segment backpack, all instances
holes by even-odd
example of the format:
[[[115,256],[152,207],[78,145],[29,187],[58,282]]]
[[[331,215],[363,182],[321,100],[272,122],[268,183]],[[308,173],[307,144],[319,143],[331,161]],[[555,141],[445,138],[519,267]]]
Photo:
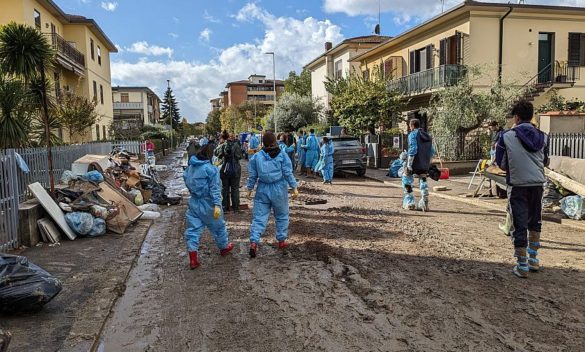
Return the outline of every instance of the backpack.
[[[235,153],[234,148],[234,144],[227,143],[225,151],[221,171],[220,169],[221,174],[228,178],[231,178],[237,176],[237,167],[236,162],[234,155]]]

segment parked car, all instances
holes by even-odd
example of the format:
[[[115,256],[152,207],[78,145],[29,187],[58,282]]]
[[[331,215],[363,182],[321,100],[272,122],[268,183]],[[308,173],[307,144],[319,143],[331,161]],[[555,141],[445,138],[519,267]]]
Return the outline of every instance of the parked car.
[[[366,148],[363,147],[359,139],[356,137],[343,136],[345,137],[332,137],[334,148],[334,172],[349,170],[357,171],[356,172],[359,177],[366,175],[366,167],[367,163],[366,158]]]

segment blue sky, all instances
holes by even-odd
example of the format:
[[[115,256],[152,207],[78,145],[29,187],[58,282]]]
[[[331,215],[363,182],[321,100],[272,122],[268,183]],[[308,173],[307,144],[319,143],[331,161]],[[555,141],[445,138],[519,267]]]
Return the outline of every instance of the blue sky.
[[[377,21],[378,0],[160,0],[54,0],[64,11],[95,19],[110,38],[119,48],[121,52],[111,55],[113,85],[147,85],[161,95],[166,86],[166,80],[170,78],[184,116],[191,122],[204,121],[210,108],[209,99],[216,97],[228,81],[246,79],[252,73],[271,75],[271,59],[262,52],[276,51],[277,78],[284,78],[290,70],[297,70],[321,53],[325,41],[339,42],[345,38],[371,34]],[[382,35],[396,35],[441,11],[441,0],[381,0],[382,12]],[[585,0],[528,0],[527,3],[543,3],[585,6]],[[457,5],[461,0],[445,0],[445,8]]]

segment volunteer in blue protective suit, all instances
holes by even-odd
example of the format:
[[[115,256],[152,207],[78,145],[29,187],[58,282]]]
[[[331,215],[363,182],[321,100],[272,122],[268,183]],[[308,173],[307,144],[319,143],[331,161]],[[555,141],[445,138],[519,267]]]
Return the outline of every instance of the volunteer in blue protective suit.
[[[333,159],[334,152],[334,148],[333,143],[328,137],[323,137],[320,151],[323,162],[323,167],[321,171],[323,178],[323,184],[332,184],[332,181],[334,173],[334,157]]]
[[[207,143],[196,156],[191,157],[189,164],[184,173],[184,180],[186,185],[190,192],[191,197],[189,201],[189,206],[186,212],[186,224],[185,237],[187,244],[191,270],[200,266],[198,255],[200,237],[206,226],[212,234],[221,256],[225,256],[234,248],[233,244],[229,242],[227,230],[222,211],[221,182],[218,168],[211,164],[211,159],[213,155],[213,145]]]
[[[251,199],[252,193],[257,183],[253,209],[253,218],[250,230],[250,240],[251,244],[249,253],[252,258],[256,257],[257,250],[261,237],[265,231],[271,210],[273,211],[276,223],[276,238],[278,242],[278,248],[282,250],[288,246],[286,241],[288,237],[289,214],[288,191],[289,185],[293,190],[293,198],[298,196],[297,182],[294,177],[291,161],[285,153],[281,151],[277,143],[276,136],[271,132],[267,132],[263,138],[264,148],[251,158],[248,167],[249,175],[247,185],[249,199]]]
[[[281,151],[287,155],[291,161],[291,166],[294,160],[290,157],[290,153],[294,153],[295,148],[293,144],[292,143],[289,147],[288,145],[287,134],[285,133],[280,133],[278,136],[278,145]]]
[[[402,184],[404,192],[403,208],[411,210],[416,210],[429,211],[429,193],[427,179],[428,171],[431,165],[432,158],[435,153],[432,142],[432,137],[420,128],[420,121],[417,119],[412,119],[409,124],[411,132],[408,136],[408,143],[407,160],[402,179]],[[417,206],[413,188],[415,175],[419,178],[419,186],[421,193],[421,199]]]
[[[259,151],[260,145],[260,140],[258,136],[257,136],[255,132],[251,132],[248,143],[248,152],[249,156],[253,155]]]
[[[306,141],[304,144],[304,148],[306,152],[305,160],[306,176],[309,178],[315,178],[314,173],[315,168],[319,160],[319,153],[320,149],[318,140],[315,134],[314,129],[310,129],[310,133],[306,139]]]
[[[297,149],[297,151],[299,162],[299,175],[304,175],[305,171],[306,152],[304,148],[302,147],[305,145],[306,141],[306,134],[304,130],[299,130]]]

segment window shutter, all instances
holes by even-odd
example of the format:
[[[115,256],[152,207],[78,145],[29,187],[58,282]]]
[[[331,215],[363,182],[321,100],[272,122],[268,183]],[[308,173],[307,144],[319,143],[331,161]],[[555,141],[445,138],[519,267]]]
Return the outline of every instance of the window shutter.
[[[580,39],[581,39],[580,44],[580,66],[585,66],[585,34],[581,34]]]
[[[463,62],[463,37],[462,33],[457,31],[455,36],[456,40],[456,64],[461,65]]]
[[[434,63],[433,61],[434,57],[433,52],[434,54],[434,45],[431,44],[426,47],[426,69],[431,69],[434,67]]]
[[[416,66],[415,68],[416,62],[415,64],[416,58],[416,51],[410,51],[409,56],[410,56],[409,61],[409,70],[410,74],[414,74],[416,71]]]
[[[384,63],[384,78],[387,79],[392,78],[392,69],[393,71],[392,62],[392,58],[388,58]]]
[[[439,53],[440,61],[439,65],[446,65],[447,63],[447,59],[446,61],[447,55],[447,44],[448,39],[442,39],[440,42],[440,48]]]
[[[581,63],[581,33],[569,33],[568,46],[568,62],[569,66],[579,66]]]

